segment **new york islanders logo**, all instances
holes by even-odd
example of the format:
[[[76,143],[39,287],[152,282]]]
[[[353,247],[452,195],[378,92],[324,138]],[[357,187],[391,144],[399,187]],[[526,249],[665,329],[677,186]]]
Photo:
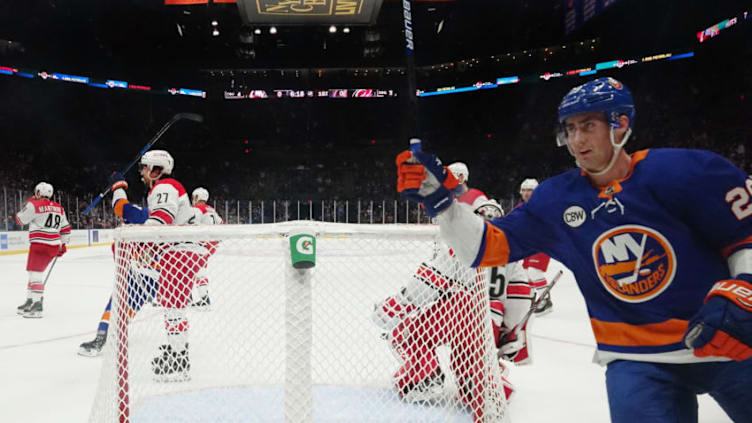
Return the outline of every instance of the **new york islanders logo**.
[[[677,265],[676,255],[671,245],[665,237],[653,229],[638,225],[624,225],[606,231],[593,243],[593,257],[596,271],[603,285],[610,294],[625,302],[636,303],[647,301],[656,297],[673,282]]]

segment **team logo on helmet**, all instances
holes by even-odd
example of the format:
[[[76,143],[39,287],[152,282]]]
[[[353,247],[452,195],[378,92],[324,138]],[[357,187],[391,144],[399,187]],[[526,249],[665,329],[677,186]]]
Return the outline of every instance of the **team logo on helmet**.
[[[663,235],[653,229],[638,225],[624,225],[606,231],[593,243],[593,258],[597,274],[604,287],[611,295],[625,302],[636,303],[651,300],[663,292],[673,281],[677,265],[677,260],[673,247]]]
[[[609,84],[614,88],[618,90],[619,90],[623,89],[623,85],[621,82],[610,77],[608,77]]]

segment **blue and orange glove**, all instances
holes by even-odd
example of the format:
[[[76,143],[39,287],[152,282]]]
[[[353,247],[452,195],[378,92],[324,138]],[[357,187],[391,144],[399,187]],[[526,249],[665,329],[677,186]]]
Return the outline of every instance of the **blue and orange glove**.
[[[108,180],[111,185],[112,199],[112,204],[115,214],[120,217],[123,217],[123,206],[128,203],[126,191],[124,190],[128,188],[128,184],[121,172],[114,172],[109,176]]]
[[[741,279],[731,279],[717,282],[706,296],[704,304],[690,322],[689,327],[684,337],[684,342],[686,346],[694,350],[694,355],[698,357],[716,356],[730,358],[737,361],[741,361],[752,357],[752,283]]]
[[[108,181],[111,186],[111,191],[115,192],[114,191],[119,188],[128,189],[128,184],[125,180],[124,175],[120,172],[114,172],[109,176]]]
[[[459,182],[455,177],[441,162],[439,158],[434,155],[423,152],[421,146],[421,141],[417,139],[411,139],[410,149],[399,154],[396,159],[398,174],[397,190],[404,198],[421,203],[429,216],[434,217],[452,204],[455,193],[459,186]]]

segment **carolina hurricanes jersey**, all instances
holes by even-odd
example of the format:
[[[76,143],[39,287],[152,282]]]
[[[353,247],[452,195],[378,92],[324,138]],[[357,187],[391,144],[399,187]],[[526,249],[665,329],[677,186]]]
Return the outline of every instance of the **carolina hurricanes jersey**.
[[[545,275],[542,274],[546,272],[550,262],[550,257],[542,253],[537,253],[533,255],[525,258],[523,262],[523,268],[527,269],[531,274],[531,269],[534,276],[530,274],[530,280],[535,281],[543,275],[543,282],[545,282]],[[520,202],[513,208],[515,209],[523,205],[525,202]]]
[[[69,242],[71,228],[63,208],[59,203],[45,198],[37,199],[32,197],[27,201],[22,210],[17,213],[15,218],[19,225],[29,225],[29,242],[50,245],[58,245]]]
[[[532,291],[528,282],[527,275],[520,261],[512,262],[505,265],[488,267],[479,269],[474,272],[468,272],[468,268],[459,261],[451,249],[445,243],[439,243],[436,248],[434,257],[422,263],[405,289],[405,294],[408,300],[419,308],[437,300],[443,293],[469,288],[482,278],[486,279],[489,289],[489,298],[491,302],[498,302],[502,304],[491,308],[492,316],[494,323],[500,326],[503,319],[510,328],[519,322],[530,307],[532,298]]]
[[[727,258],[738,251],[752,248],[752,179],[719,155],[705,151],[674,149],[641,150],[632,155],[631,169],[626,177],[600,189],[594,188],[581,170],[573,170],[544,181],[530,200],[507,216],[490,222],[476,222],[458,206],[441,219],[455,219],[469,235],[464,237],[452,232],[452,224],[442,228],[442,233],[462,249],[463,259],[472,260],[472,252],[476,250],[473,266],[495,265],[543,251],[572,270],[586,302],[597,345],[596,360],[603,364],[616,359],[675,363],[722,360],[716,357],[698,358],[681,342],[689,321],[702,305],[705,296],[715,282],[731,277]]]
[[[399,294],[399,302],[404,303],[406,312],[424,310],[442,299],[446,294],[471,289],[482,277],[487,280],[491,305],[490,310],[496,335],[503,322],[510,328],[519,322],[530,307],[533,294],[520,260],[505,265],[483,268],[472,271],[458,259],[446,243],[438,242],[434,250],[434,256],[420,264],[417,270]],[[391,330],[403,321],[405,316],[401,314],[381,314],[385,309],[379,306],[374,313],[379,317],[373,320],[385,330]]]
[[[457,198],[458,202],[467,204],[471,206],[472,210],[476,210],[482,203],[488,200],[485,194],[481,191],[477,189],[471,188],[463,194]]]
[[[222,219],[213,207],[207,204],[199,204],[193,206],[195,214],[195,224],[207,224],[209,225],[220,224],[224,223]]]
[[[194,217],[194,212],[187,194],[182,184],[176,180],[171,178],[166,178],[158,181],[154,184],[147,198],[147,204],[149,212],[149,216],[144,224],[158,224],[173,225],[190,224],[191,217]]]

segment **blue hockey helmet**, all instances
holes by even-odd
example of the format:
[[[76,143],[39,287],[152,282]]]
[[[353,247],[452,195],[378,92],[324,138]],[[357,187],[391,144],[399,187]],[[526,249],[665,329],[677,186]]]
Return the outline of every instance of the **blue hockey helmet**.
[[[628,88],[618,80],[610,77],[601,77],[571,89],[563,98],[558,108],[558,123],[563,126],[565,118],[582,113],[600,111],[605,112],[607,122],[612,129],[619,127],[618,120],[621,115],[626,115],[629,119],[629,126],[631,130],[635,115],[635,109],[632,96]],[[566,144],[565,134],[562,130],[561,136],[557,136],[557,143],[560,147]]]

